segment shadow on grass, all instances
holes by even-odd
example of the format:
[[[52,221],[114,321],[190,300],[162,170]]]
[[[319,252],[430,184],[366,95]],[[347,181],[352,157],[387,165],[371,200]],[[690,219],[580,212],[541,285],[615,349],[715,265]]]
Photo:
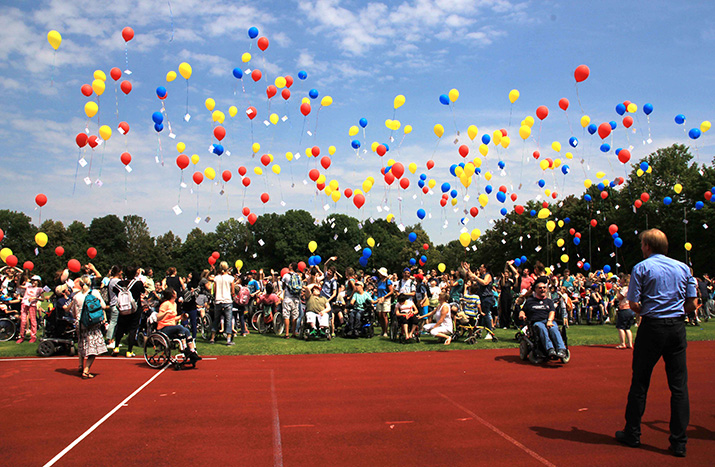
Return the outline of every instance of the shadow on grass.
[[[529,428],[536,434],[541,437],[551,439],[564,440],[583,444],[600,445],[612,445],[623,446],[615,440],[615,429],[613,435],[610,435],[583,430],[572,426],[570,430],[562,430],[546,427],[533,426]],[[640,449],[666,455],[670,455],[668,450],[648,445],[641,444]]]

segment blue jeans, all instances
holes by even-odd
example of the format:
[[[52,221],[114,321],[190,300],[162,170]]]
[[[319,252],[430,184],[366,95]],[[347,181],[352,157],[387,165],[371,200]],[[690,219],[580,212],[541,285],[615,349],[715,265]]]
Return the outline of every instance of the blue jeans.
[[[165,334],[171,339],[185,339],[190,342],[192,341],[191,334],[189,330],[185,327],[180,325],[172,325],[170,326],[166,326],[160,329],[159,330]]]
[[[212,327],[212,331],[215,333],[218,333],[220,320],[223,318],[224,324],[224,331],[228,336],[232,335],[232,320],[233,316],[232,309],[232,303],[231,302],[227,303],[215,303],[214,315],[215,317]]]
[[[362,311],[357,309],[356,309],[349,312],[348,321],[348,329],[352,332],[356,333],[360,331],[362,319]]]
[[[547,352],[555,348],[557,351],[565,348],[561,334],[557,325],[552,326],[551,328],[547,328],[546,321],[536,321],[532,323],[534,331],[539,334],[539,339],[543,342]]]
[[[195,308],[191,310],[184,311],[188,316],[188,322],[186,321],[182,322],[182,324],[188,324],[187,328],[189,328],[191,332],[192,338],[196,339],[197,332],[198,310]]]

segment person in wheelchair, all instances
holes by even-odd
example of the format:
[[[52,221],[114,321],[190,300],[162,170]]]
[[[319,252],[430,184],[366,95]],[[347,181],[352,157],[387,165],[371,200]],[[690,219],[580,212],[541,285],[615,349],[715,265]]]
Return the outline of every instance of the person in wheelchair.
[[[176,299],[177,295],[173,288],[167,287],[164,291],[162,297],[163,301],[160,306],[157,316],[157,329],[168,336],[171,339],[180,339],[182,343],[182,347],[185,355],[188,360],[193,363],[202,359],[197,353],[194,341],[189,330],[185,327],[177,324],[181,318],[177,313]]]
[[[547,276],[541,276],[533,283],[533,295],[527,298],[518,317],[522,320],[528,320],[537,335],[550,359],[559,358],[567,358],[566,348],[558,328],[554,322],[556,312],[556,308],[552,300],[546,296],[549,288]]]
[[[311,294],[306,303],[306,313],[305,317],[306,321],[310,327],[310,331],[309,336],[314,337],[319,337],[324,334],[329,340],[331,336],[330,329],[330,313],[331,308],[327,298],[322,296],[319,284],[312,284],[308,286]]]
[[[395,306],[395,315],[398,323],[402,330],[402,335],[405,341],[409,341],[413,339],[419,341],[419,333],[417,333],[419,326],[418,310],[414,303],[407,294],[399,294],[397,302]]]
[[[350,307],[348,317],[348,330],[345,335],[348,337],[359,337],[363,314],[365,311],[365,307],[366,303],[374,303],[371,294],[365,291],[363,282],[359,281],[354,283],[355,290],[350,300]]]

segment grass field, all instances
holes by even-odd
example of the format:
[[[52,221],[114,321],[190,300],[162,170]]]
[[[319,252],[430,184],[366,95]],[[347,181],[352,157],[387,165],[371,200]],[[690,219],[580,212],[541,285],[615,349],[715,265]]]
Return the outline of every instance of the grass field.
[[[504,330],[498,328],[495,332],[499,340],[495,342],[490,340],[480,340],[474,345],[469,345],[459,342],[444,346],[431,336],[424,336],[421,343],[400,344],[378,336],[371,339],[345,339],[338,337],[330,341],[304,341],[292,338],[288,340],[274,335],[261,335],[255,331],[245,338],[237,337],[235,346],[229,347],[225,345],[225,340],[217,340],[216,344],[210,345],[200,338],[197,343],[200,354],[208,356],[215,355],[260,355],[293,354],[348,353],[404,352],[464,349],[505,348],[518,348],[514,329]],[[590,345],[598,345],[615,346],[618,342],[618,333],[613,324],[591,326],[573,325],[568,330],[569,346]],[[29,344],[26,340],[22,345],[11,342],[0,342],[0,357],[36,356],[37,343]],[[715,320],[696,327],[687,326],[688,341],[715,341]],[[142,354],[142,349],[133,349],[139,358]],[[125,350],[126,339],[121,347]],[[637,333],[635,326],[632,332]]]

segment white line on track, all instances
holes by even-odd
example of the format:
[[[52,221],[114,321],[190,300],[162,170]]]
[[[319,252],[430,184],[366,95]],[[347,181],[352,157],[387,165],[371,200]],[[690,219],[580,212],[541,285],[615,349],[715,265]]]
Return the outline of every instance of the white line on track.
[[[273,437],[274,459],[274,467],[283,467],[283,458],[279,416],[277,396],[275,386],[274,370],[271,368],[271,393],[272,403],[273,425]]]
[[[75,356],[76,357],[48,357],[4,358],[0,358],[0,363],[5,362],[28,361],[37,361],[37,362],[53,360],[76,360],[79,358]],[[119,361],[132,362],[136,363],[142,361],[143,357],[131,358],[124,358],[110,357],[96,357],[95,360]],[[217,360],[217,358],[213,357],[202,357],[202,361]]]
[[[125,399],[116,406],[109,412],[75,440],[65,448],[46,464],[44,467],[49,467],[53,465],[91,433],[115,413],[141,391],[165,371],[169,367],[165,367],[160,370]]]
[[[547,466],[552,467],[556,467],[556,466],[541,456],[502,431],[484,419],[480,417],[475,413],[447,396],[438,391],[436,392],[446,400],[465,412],[485,426],[500,436],[525,452],[538,461]]]

